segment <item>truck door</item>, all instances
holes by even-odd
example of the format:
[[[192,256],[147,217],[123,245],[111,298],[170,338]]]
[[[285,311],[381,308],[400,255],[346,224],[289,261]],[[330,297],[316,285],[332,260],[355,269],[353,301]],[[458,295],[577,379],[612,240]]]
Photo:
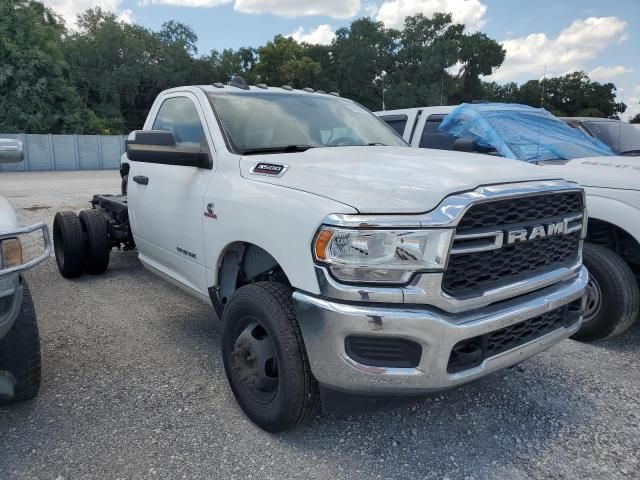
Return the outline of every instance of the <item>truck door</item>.
[[[141,262],[178,282],[188,289],[206,295],[207,285],[203,241],[203,199],[206,188],[212,178],[212,169],[130,161],[128,196],[130,221]],[[206,133],[204,112],[196,96],[188,92],[172,93],[164,97],[151,124],[147,122],[145,129],[166,130],[173,132],[177,145],[201,145],[211,151],[211,140]]]

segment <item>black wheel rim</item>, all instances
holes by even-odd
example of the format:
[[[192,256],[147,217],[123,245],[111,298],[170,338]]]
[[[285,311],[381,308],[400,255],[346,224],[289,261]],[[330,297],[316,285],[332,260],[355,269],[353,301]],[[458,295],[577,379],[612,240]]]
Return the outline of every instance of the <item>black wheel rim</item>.
[[[247,317],[240,322],[244,326],[234,343],[230,354],[232,373],[236,378],[238,384],[254,402],[265,404],[271,402],[276,395],[279,386],[277,360],[276,351],[271,336],[255,317]]]
[[[587,290],[587,297],[584,316],[584,323],[588,323],[596,317],[601,310],[602,302],[602,292],[598,282],[592,275],[590,275]]]

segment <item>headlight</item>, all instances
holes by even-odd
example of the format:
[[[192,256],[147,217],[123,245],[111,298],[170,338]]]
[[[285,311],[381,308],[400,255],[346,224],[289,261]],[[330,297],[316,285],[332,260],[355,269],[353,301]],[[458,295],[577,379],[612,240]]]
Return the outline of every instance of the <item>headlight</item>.
[[[359,283],[388,283],[399,284],[408,282],[413,274],[420,271],[431,271],[444,269],[452,237],[453,230],[363,230],[335,228],[323,226],[316,236],[314,242],[314,255],[316,261],[328,265],[333,275],[340,281]]]
[[[10,238],[0,241],[1,258],[2,262],[1,264],[2,268],[10,268],[23,264],[23,255],[22,246],[20,240],[16,238]]]

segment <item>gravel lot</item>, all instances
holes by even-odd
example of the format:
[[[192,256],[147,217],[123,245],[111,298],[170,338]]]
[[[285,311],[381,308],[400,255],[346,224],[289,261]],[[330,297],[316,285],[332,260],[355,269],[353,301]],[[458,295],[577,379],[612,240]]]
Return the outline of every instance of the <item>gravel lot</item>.
[[[321,416],[309,425],[280,436],[264,433],[246,419],[234,401],[224,375],[219,346],[220,326],[212,308],[190,297],[141,268],[135,252],[113,252],[111,266],[106,275],[69,281],[59,276],[53,258],[27,274],[35,300],[43,344],[43,385],[36,401],[0,409],[0,478],[36,479],[123,478],[352,479],[405,478],[409,479],[640,478],[640,328],[636,326],[624,336],[590,345],[567,341],[518,367],[493,375],[474,384],[390,410],[350,417]],[[22,224],[51,219],[57,209],[84,209],[93,193],[118,192],[119,174],[115,172],[0,173],[0,191],[17,209]]]

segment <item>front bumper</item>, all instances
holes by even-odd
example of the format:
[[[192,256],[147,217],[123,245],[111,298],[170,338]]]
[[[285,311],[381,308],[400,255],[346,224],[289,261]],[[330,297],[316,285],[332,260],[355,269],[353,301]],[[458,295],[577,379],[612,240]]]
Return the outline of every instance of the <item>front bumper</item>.
[[[47,225],[41,222],[25,228],[18,228],[8,231],[0,231],[0,241],[4,239],[20,237],[22,235],[26,235],[41,231],[43,242],[43,252],[36,257],[22,264],[4,268],[0,257],[0,339],[4,337],[11,328],[20,311],[23,292],[21,272],[33,267],[48,258],[51,252],[51,244],[49,232]]]
[[[562,327],[484,360],[479,366],[449,374],[448,365],[452,349],[458,342],[490,333],[547,313],[584,298],[588,277],[587,270],[583,266],[576,275],[562,282],[499,304],[460,314],[447,314],[437,310],[404,305],[380,306],[337,302],[296,291],[293,297],[313,374],[322,385],[343,391],[367,394],[412,394],[442,390],[475,380],[497,370],[514,365],[549,348],[575,333],[581,325],[581,315],[570,325]],[[419,363],[415,368],[395,368],[363,365],[357,362],[346,353],[345,340],[350,335],[404,338],[417,343],[423,348]]]

